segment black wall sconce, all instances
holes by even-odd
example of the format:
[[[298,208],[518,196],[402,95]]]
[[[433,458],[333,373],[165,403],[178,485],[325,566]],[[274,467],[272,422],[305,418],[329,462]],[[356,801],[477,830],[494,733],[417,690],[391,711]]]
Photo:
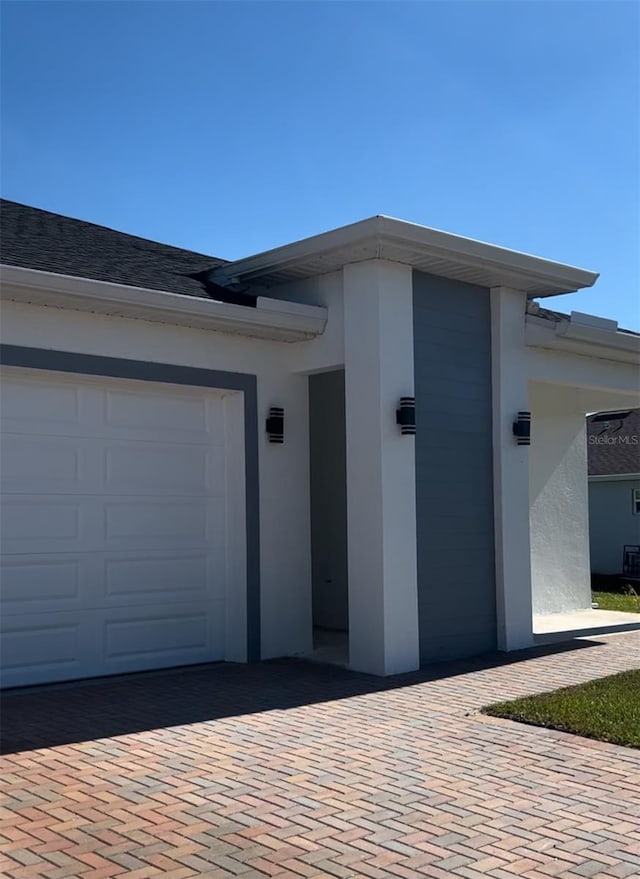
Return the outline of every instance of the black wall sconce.
[[[416,435],[416,429],[415,397],[410,397],[401,397],[399,403],[399,407],[396,411],[396,422],[400,427],[402,435]]]
[[[516,437],[517,445],[530,445],[531,439],[531,413],[528,411],[519,411],[517,414],[517,419],[513,424],[513,435]]]
[[[266,430],[270,443],[284,444],[284,409],[279,407],[271,407],[266,421]]]

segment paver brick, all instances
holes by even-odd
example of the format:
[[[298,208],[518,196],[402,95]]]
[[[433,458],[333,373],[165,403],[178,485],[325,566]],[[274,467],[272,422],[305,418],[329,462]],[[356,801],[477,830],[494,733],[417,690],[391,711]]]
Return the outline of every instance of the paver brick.
[[[452,663],[395,678],[380,679],[289,659],[248,666],[209,666],[5,694],[4,699],[0,826],[1,871],[10,879],[191,879],[250,879],[273,876],[277,879],[482,879],[625,879],[640,875],[640,752],[480,715],[478,709],[489,702],[578,683],[639,665],[640,635],[630,633],[474,662]]]

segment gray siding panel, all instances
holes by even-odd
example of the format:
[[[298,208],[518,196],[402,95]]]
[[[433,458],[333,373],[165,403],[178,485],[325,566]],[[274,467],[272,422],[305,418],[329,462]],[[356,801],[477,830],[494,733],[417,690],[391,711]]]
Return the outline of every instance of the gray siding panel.
[[[491,325],[489,291],[479,287],[414,271],[413,282],[415,386],[417,431],[416,444],[417,537],[420,644],[422,663],[481,654],[496,649],[496,625],[493,508],[491,362]]]

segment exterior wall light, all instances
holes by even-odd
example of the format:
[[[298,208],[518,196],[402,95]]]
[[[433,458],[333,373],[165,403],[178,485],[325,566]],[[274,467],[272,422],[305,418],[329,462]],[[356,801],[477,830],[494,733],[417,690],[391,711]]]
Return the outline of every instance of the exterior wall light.
[[[284,409],[279,407],[271,407],[266,421],[266,430],[270,443],[284,444]]]
[[[415,397],[407,397],[400,397],[399,407],[396,411],[396,422],[400,427],[401,435],[416,435],[416,429]]]
[[[516,439],[517,445],[530,445],[531,441],[531,412],[527,411],[519,411],[517,414],[517,419],[513,424],[513,434]]]

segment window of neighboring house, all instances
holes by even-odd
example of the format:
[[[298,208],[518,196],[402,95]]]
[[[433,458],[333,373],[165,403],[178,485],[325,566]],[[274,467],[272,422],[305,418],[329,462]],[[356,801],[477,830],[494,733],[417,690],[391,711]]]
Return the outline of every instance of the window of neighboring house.
[[[640,515],[640,489],[632,489],[632,513],[635,515]]]

